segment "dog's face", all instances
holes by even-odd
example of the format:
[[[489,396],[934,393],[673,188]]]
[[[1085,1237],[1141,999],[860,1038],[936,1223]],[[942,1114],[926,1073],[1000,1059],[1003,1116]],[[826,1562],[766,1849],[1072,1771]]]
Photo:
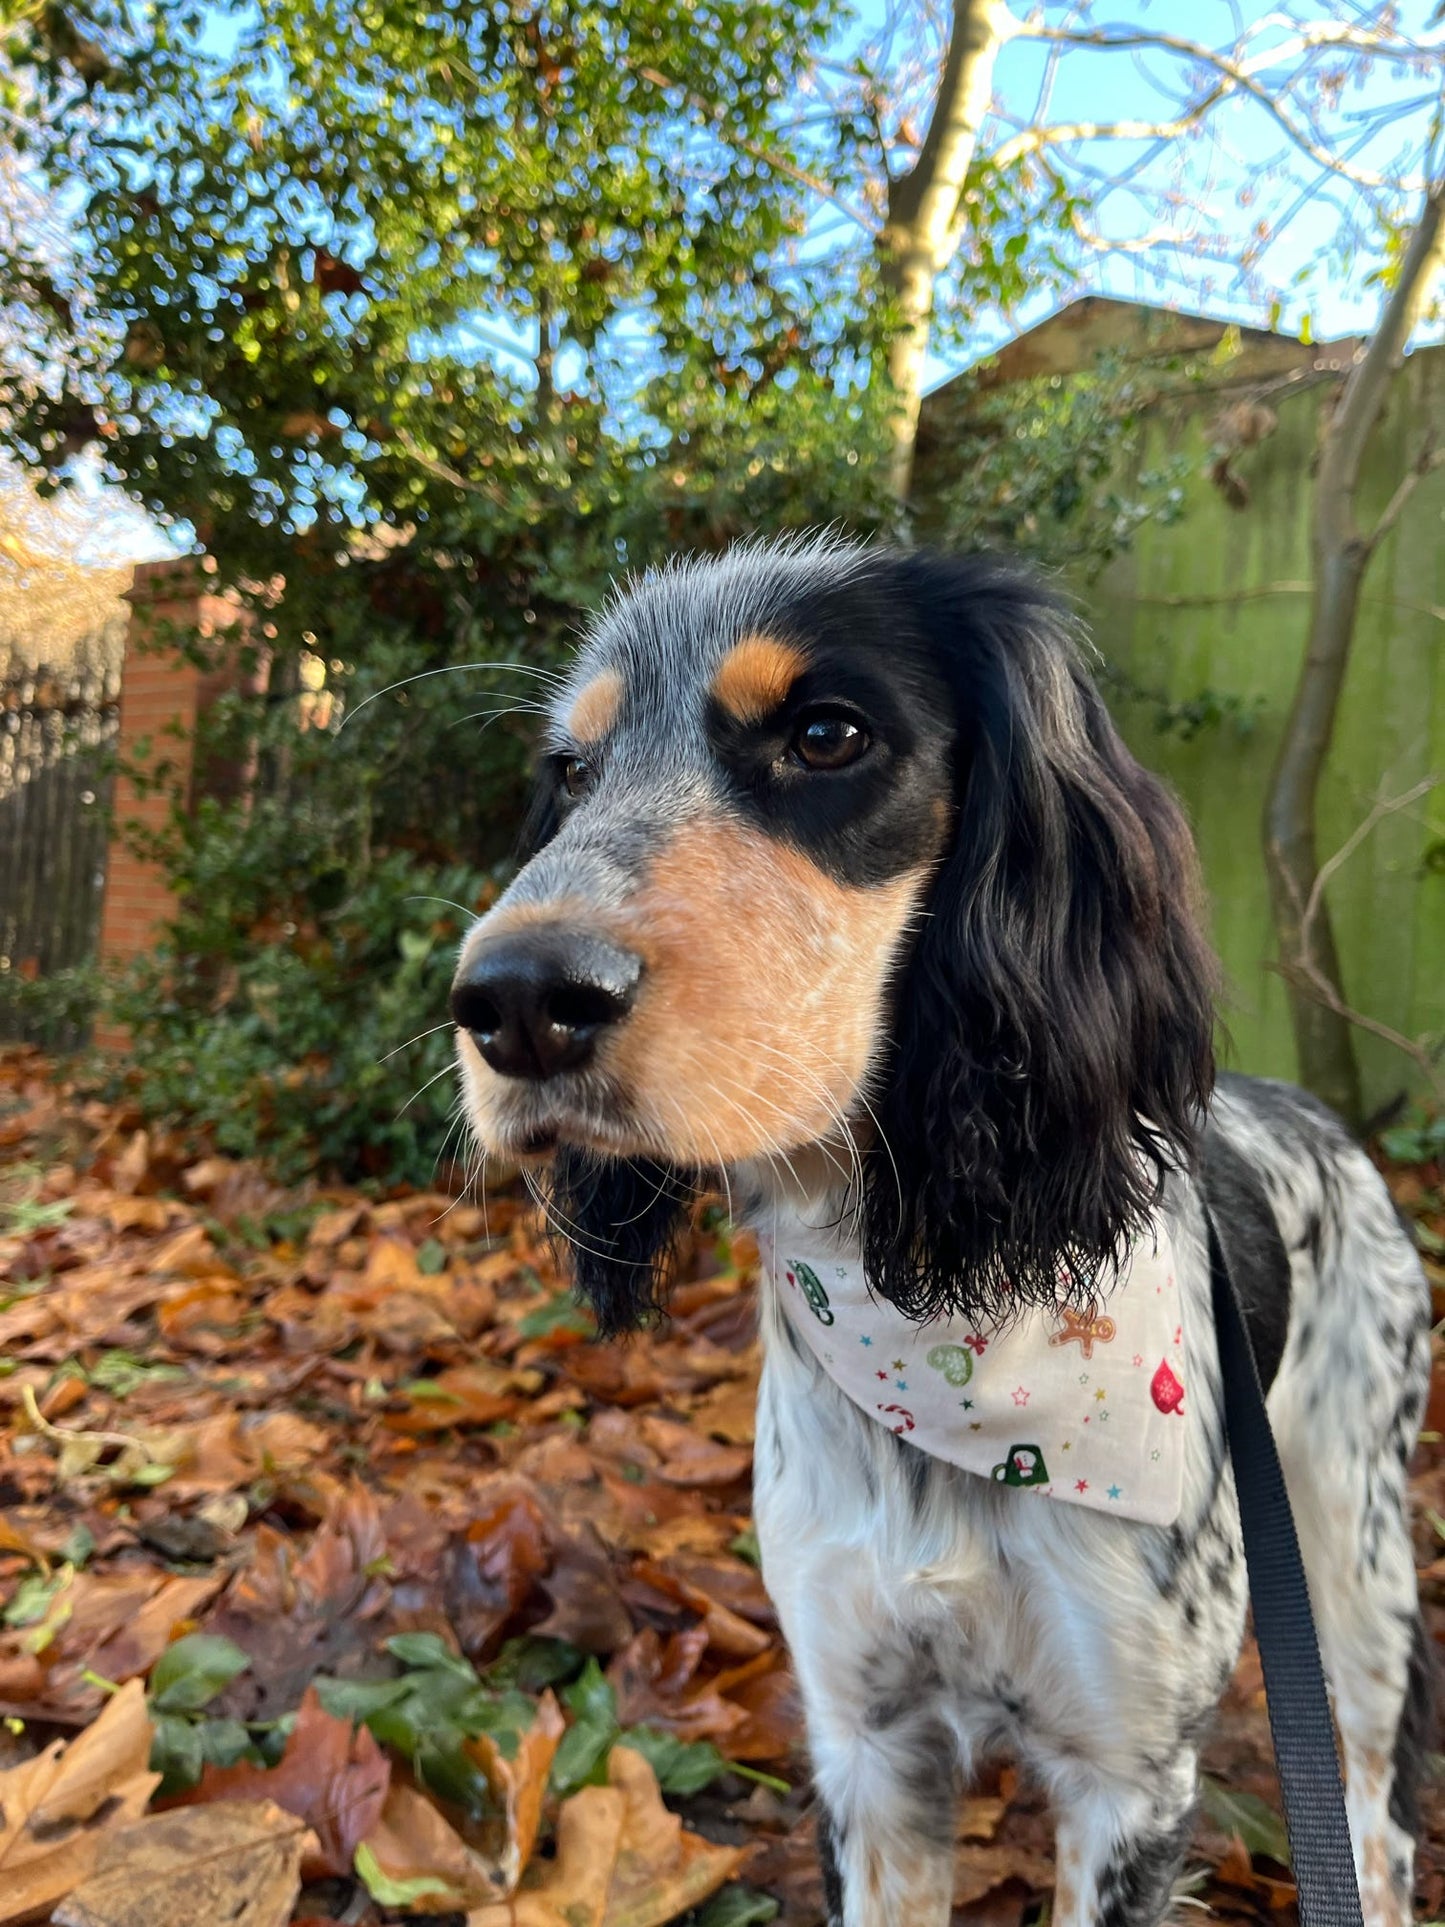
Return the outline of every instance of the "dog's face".
[[[1031,580],[994,562],[884,553],[823,540],[686,563],[649,577],[615,601],[594,628],[551,714],[523,869],[464,943],[452,996],[468,1116],[486,1150],[550,1163],[555,1219],[605,1329],[631,1322],[659,1293],[663,1259],[690,1189],[716,1169],[769,1160],[848,1173],[873,1286],[913,1313],[1060,1298],[1060,1259],[1102,1261],[1141,1220],[1155,1194],[1149,1167],[1188,1154],[1211,1075],[1211,961],[1194,919],[1193,850],[1173,799],[1129,757],[1081,667],[1067,621]]]
[[[756,553],[655,578],[617,604],[586,644],[552,713],[534,813],[536,850],[504,897],[466,939],[454,998],[469,1111],[483,1143],[506,1156],[550,1155],[561,1143],[701,1169],[795,1151],[836,1134],[853,1112],[885,1041],[887,988],[916,922],[951,822],[951,696],[918,633],[854,550],[793,557]]]

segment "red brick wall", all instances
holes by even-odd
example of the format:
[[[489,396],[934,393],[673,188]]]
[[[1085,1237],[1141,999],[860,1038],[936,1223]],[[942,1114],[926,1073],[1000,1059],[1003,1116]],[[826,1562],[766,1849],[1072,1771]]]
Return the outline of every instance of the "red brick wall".
[[[139,564],[129,596],[132,610],[122,679],[118,752],[122,766],[140,760],[147,768],[163,762],[179,767],[184,789],[189,792],[193,775],[190,733],[202,708],[236,680],[234,651],[219,657],[214,668],[202,668],[187,659],[167,636],[215,636],[235,625],[241,614],[233,603],[209,591],[208,580],[216,565],[208,559]],[[121,963],[151,950],[175,903],[160,867],[138,858],[127,845],[126,826],[164,827],[169,806],[170,786],[153,795],[142,795],[123,773],[116,780],[99,949],[102,963]],[[100,1025],[94,1041],[103,1048],[123,1048],[124,1033]],[[167,730],[174,723],[187,733],[180,741]]]

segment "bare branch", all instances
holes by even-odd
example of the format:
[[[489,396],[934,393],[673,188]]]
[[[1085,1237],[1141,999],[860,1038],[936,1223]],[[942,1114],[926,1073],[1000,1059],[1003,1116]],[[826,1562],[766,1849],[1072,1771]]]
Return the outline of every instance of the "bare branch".
[[[1276,966],[1286,980],[1345,1021],[1386,1042],[1403,1053],[1416,1065],[1438,1096],[1445,1097],[1445,1086],[1436,1057],[1424,1045],[1377,1019],[1351,1008],[1316,960],[1312,944],[1326,886],[1384,818],[1399,813],[1437,788],[1443,779],[1432,774],[1395,798],[1378,798],[1366,816],[1336,852],[1319,867],[1302,911],[1298,957]]]
[[[1048,146],[1086,140],[1165,141],[1177,138],[1200,124],[1213,106],[1223,98],[1227,90],[1222,82],[1172,121],[1073,122],[1044,127],[1032,125],[999,146],[990,157],[993,165],[1003,168]]]
[[[1368,549],[1372,552],[1396,524],[1422,480],[1445,463],[1445,450],[1436,446],[1433,431],[1427,435],[1415,460],[1400,481],[1366,541]]]
[[[1436,774],[1423,779],[1407,791],[1394,798],[1377,798],[1367,815],[1335,853],[1320,865],[1306,901],[1302,923],[1307,938],[1318,914],[1323,892],[1329,881],[1343,866],[1382,820],[1403,810],[1433,791],[1443,780]]]
[[[1015,36],[1105,51],[1146,48],[1170,52],[1210,67],[1222,77],[1216,100],[1238,89],[1246,93],[1277,122],[1293,144],[1325,170],[1347,179],[1359,187],[1421,192],[1427,184],[1423,177],[1396,178],[1354,168],[1324,147],[1286,112],[1279,100],[1256,76],[1287,58],[1310,49],[1325,46],[1343,46],[1393,58],[1418,61],[1425,49],[1352,29],[1342,22],[1323,22],[1268,50],[1251,62],[1178,35],[1131,29],[1102,28],[1090,30],[1049,27],[1036,18],[1018,25]]]

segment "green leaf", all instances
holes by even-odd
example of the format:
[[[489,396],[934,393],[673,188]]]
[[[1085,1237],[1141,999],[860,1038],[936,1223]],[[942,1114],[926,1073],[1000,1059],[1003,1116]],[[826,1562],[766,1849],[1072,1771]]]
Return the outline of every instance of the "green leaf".
[[[580,1677],[562,1693],[562,1700],[573,1717],[553,1759],[551,1784],[560,1797],[600,1778],[600,1766],[621,1732],[617,1717],[615,1695],[596,1659],[589,1659]]]
[[[560,1330],[571,1331],[581,1335],[590,1335],[595,1329],[595,1320],[589,1311],[577,1303],[569,1292],[551,1296],[545,1303],[526,1314],[517,1324],[518,1335],[528,1338],[543,1337]]]
[[[126,1482],[143,1487],[153,1487],[162,1484],[174,1475],[175,1467],[163,1464],[152,1463],[140,1467],[130,1474]]]
[[[196,1723],[178,1714],[160,1713],[154,1715],[154,1732],[149,1763],[151,1771],[160,1773],[162,1777],[159,1794],[166,1795],[192,1788],[201,1777],[205,1762],[202,1740]]]
[[[1239,1835],[1249,1853],[1266,1857],[1287,1868],[1291,1865],[1287,1835],[1281,1819],[1268,1804],[1256,1795],[1228,1788],[1208,1775],[1202,1777],[1202,1804],[1211,1821],[1224,1832]]]
[[[749,1525],[730,1542],[729,1550],[756,1568],[761,1566],[761,1553],[755,1528]]]
[[[761,1927],[775,1918],[780,1910],[780,1903],[770,1895],[738,1884],[729,1884],[722,1888],[701,1907],[686,1918],[691,1927]]]
[[[248,1729],[240,1720],[229,1717],[201,1719],[195,1723],[205,1763],[222,1768],[230,1767],[249,1757],[258,1757]]]
[[[438,1275],[445,1269],[447,1261],[446,1247],[434,1238],[428,1238],[417,1250],[416,1259],[419,1270],[426,1275]]]
[[[313,1680],[322,1708],[334,1718],[349,1720],[354,1723],[369,1723],[374,1715],[404,1698],[410,1690],[408,1679],[401,1678],[373,1681],[348,1681],[318,1675]]]
[[[624,1730],[619,1742],[642,1753],[652,1767],[662,1791],[683,1798],[696,1794],[729,1769],[729,1764],[714,1745],[705,1741],[688,1743],[669,1733],[645,1727]]]
[[[248,1655],[232,1641],[222,1636],[197,1632],[185,1636],[168,1647],[157,1660],[149,1683],[152,1709],[159,1713],[199,1712],[251,1663]]]
[[[69,1577],[63,1570],[46,1577],[38,1573],[30,1573],[21,1579],[14,1595],[0,1616],[8,1626],[21,1627],[36,1624],[43,1620],[52,1602]]]
[[[445,1882],[428,1875],[407,1880],[394,1880],[382,1870],[370,1848],[363,1842],[355,1849],[354,1864],[356,1874],[371,1896],[380,1905],[390,1907],[412,1907],[416,1901],[432,1896],[446,1896],[450,1891]]]
[[[527,1634],[507,1639],[494,1661],[484,1669],[483,1680],[488,1687],[515,1689],[525,1693],[538,1694],[548,1687],[573,1679],[584,1665],[585,1656],[580,1649],[563,1640]]]
[[[437,1634],[429,1632],[395,1634],[386,1641],[386,1649],[409,1666],[421,1669],[447,1670],[475,1685],[479,1676],[469,1662],[460,1656]]]

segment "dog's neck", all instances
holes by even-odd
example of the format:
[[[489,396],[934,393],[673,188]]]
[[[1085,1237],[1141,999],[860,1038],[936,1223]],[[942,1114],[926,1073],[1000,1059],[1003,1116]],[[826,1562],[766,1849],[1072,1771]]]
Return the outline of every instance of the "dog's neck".
[[[857,1220],[860,1192],[858,1167],[842,1144],[816,1142],[789,1153],[738,1164],[729,1171],[727,1187],[735,1220],[757,1231],[770,1231],[780,1223],[807,1227],[847,1254],[856,1253],[861,1243]]]

